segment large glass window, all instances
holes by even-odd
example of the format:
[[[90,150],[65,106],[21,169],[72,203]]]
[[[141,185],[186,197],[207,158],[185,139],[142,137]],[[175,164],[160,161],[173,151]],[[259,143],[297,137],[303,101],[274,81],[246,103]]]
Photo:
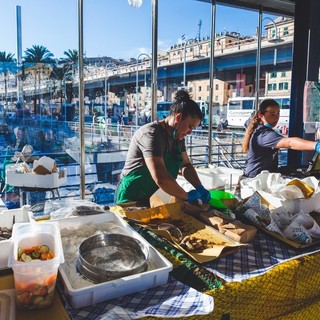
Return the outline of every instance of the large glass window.
[[[244,100],[243,102],[242,109],[248,109],[252,110],[254,101],[251,100],[247,101],[249,100]]]
[[[0,13],[1,51],[7,54],[2,58],[0,73],[0,110],[1,122],[7,127],[0,150],[3,156],[8,152],[10,157],[28,142],[37,154],[52,156],[60,166],[68,166],[73,185],[79,185],[80,142],[79,123],[78,35],[77,1],[53,1],[37,1],[26,4],[17,0],[4,0]],[[151,65],[152,44],[151,19],[151,1],[144,1],[140,9],[131,8],[126,1],[99,0],[95,1],[84,0],[84,42],[85,60],[84,79],[85,147],[85,160],[92,173],[86,173],[86,184],[89,189],[93,180],[107,188],[114,188],[119,179],[131,138],[137,127],[151,121],[152,96]],[[230,128],[242,130],[244,121],[253,106],[256,93],[261,97],[270,96],[290,95],[291,70],[293,31],[293,19],[263,13],[261,36],[260,79],[256,79],[258,12],[218,4],[216,10],[216,35],[214,46],[215,51],[212,89],[213,129],[217,127],[220,118],[227,118]],[[157,101],[172,103],[176,90],[185,88],[196,102],[210,101],[210,79],[209,70],[211,39],[211,3],[192,0],[160,0],[159,4],[158,31],[158,60]],[[17,53],[16,5],[21,6],[21,57]],[[283,41],[275,43],[274,38],[276,34],[274,25],[270,20],[274,22]],[[228,114],[228,110],[238,110],[239,105],[247,112],[242,115],[236,113]],[[236,98],[250,98],[242,103],[231,101]],[[204,128],[208,123],[208,107],[205,111]],[[69,192],[69,188],[64,188],[65,194]]]

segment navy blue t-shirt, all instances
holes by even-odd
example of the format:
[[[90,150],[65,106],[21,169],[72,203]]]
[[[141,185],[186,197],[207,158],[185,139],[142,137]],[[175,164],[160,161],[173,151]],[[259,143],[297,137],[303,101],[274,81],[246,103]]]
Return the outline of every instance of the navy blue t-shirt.
[[[267,170],[270,172],[278,172],[278,149],[274,148],[277,143],[284,137],[276,132],[274,130],[263,125],[258,125],[254,131],[251,137],[249,145],[249,149],[247,157],[247,162],[246,167],[244,172],[245,176],[250,177],[254,177],[262,171]]]

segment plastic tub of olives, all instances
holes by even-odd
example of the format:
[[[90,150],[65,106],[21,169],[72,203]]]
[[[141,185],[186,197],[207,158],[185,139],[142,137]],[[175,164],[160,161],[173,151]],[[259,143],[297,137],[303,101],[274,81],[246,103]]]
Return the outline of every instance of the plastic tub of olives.
[[[79,247],[79,257],[77,261],[77,269],[83,276],[95,283],[99,283],[116,279],[146,271],[148,268],[148,247],[137,239],[133,237],[121,234],[116,234],[104,233],[89,237],[82,242]]]

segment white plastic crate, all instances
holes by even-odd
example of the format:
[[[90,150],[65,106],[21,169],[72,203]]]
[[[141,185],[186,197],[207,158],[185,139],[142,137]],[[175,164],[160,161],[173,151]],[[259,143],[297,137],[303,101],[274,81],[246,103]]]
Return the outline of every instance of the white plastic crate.
[[[206,188],[210,190],[224,187],[227,183],[231,187],[236,187],[239,181],[239,179],[243,174],[242,170],[224,167],[218,167],[214,168],[196,168],[197,173],[201,182],[204,186]]]
[[[68,275],[66,264],[60,265],[59,270],[63,280],[64,286],[64,290],[69,302],[73,308],[78,308],[112,299],[165,284],[168,280],[169,273],[172,269],[172,264],[165,258],[141,236],[117,215],[111,212],[103,214],[95,215],[59,220],[61,230],[65,228],[73,228],[77,229],[87,224],[98,225],[102,223],[114,223],[125,230],[125,234],[136,238],[148,246],[149,250],[149,260],[152,267],[151,269],[141,273],[97,284],[90,283],[90,285],[76,290],[72,285]]]
[[[33,173],[17,173],[14,171],[6,170],[6,184],[17,187],[38,188],[46,189],[47,188],[51,189],[60,187],[62,184],[66,183],[67,179],[67,172],[65,168],[56,173],[49,174],[45,175],[40,175]]]
[[[12,229],[13,223],[14,222],[20,223],[21,222],[28,222],[29,220],[29,213],[30,207],[31,206],[27,205],[21,208],[8,210],[4,210],[0,212],[0,227],[5,227],[11,229]],[[0,270],[3,269],[8,268],[7,263],[8,265],[8,257],[10,249],[10,239],[6,240],[4,240],[0,241]]]

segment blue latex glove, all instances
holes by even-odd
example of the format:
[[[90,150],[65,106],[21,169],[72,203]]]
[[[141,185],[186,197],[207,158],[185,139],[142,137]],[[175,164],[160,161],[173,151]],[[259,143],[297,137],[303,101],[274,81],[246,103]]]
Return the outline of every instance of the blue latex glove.
[[[210,201],[211,197],[210,192],[203,187],[203,185],[201,185],[197,187],[196,190],[197,191],[199,192],[201,196],[201,200],[206,203],[208,203]]]
[[[192,190],[188,192],[188,197],[187,202],[189,202],[190,203],[199,199],[201,199],[201,195],[198,191],[194,190]]]
[[[320,153],[320,140],[318,141],[317,142],[314,149],[317,153]]]

